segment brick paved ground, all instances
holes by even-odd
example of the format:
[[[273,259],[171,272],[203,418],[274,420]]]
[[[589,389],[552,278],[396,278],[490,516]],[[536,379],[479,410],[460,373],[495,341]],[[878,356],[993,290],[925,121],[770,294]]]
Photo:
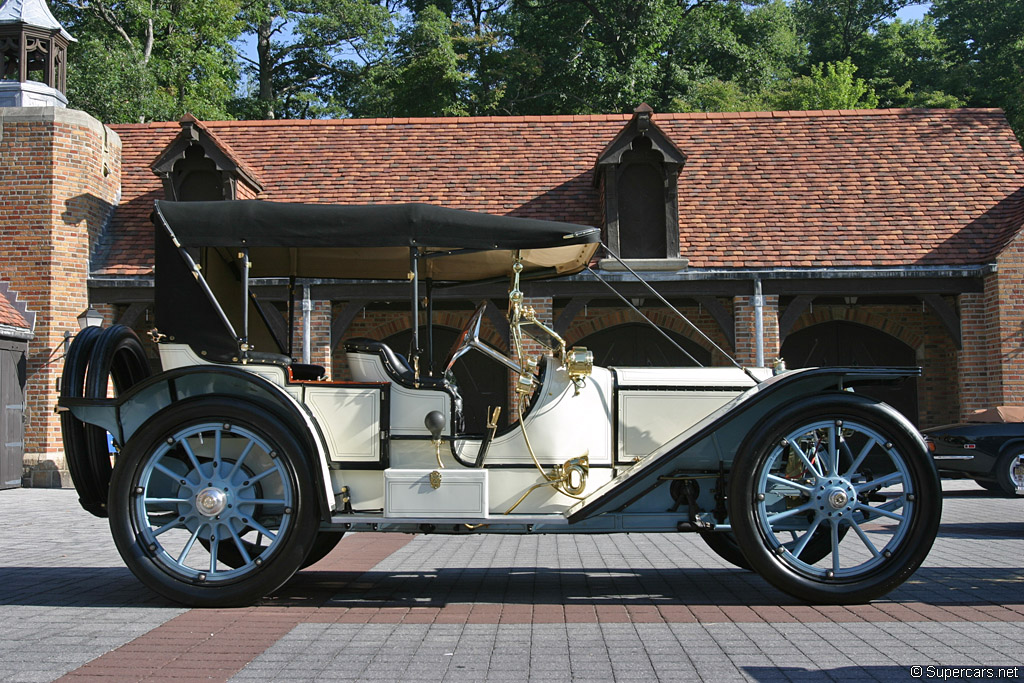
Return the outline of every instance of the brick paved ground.
[[[925,564],[910,581],[882,601],[855,607],[807,607],[771,588],[755,575],[730,567],[691,535],[413,537],[373,534],[348,536],[333,553],[255,607],[232,610],[185,610],[152,595],[131,576],[116,554],[105,523],[78,509],[74,491],[16,490],[0,492],[0,681],[166,680],[569,681],[649,680],[708,681],[753,680],[911,680],[911,665],[1018,666],[1017,677],[1024,677],[1024,499],[990,498],[971,483],[945,482],[947,494],[939,539]]]

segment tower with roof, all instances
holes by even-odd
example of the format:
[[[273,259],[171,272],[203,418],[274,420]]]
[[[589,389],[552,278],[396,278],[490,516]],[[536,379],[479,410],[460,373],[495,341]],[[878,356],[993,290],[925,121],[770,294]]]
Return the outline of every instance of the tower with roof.
[[[67,106],[66,81],[68,44],[75,40],[53,15],[44,0],[4,0],[0,5],[0,107]]]

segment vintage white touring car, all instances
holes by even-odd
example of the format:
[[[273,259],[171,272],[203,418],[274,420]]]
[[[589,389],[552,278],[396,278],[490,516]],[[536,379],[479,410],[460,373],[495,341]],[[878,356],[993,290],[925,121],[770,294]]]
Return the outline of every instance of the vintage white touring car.
[[[117,547],[131,571],[155,592],[190,606],[239,605],[255,601],[331,550],[345,532],[481,534],[696,532],[726,560],[754,570],[782,590],[810,602],[857,603],[880,597],[907,579],[925,559],[937,532],[941,501],[938,477],[917,430],[893,408],[855,393],[859,384],[897,381],[920,372],[915,368],[813,368],[775,374],[762,368],[601,368],[584,348],[571,348],[524,303],[522,282],[588,270],[600,244],[598,228],[474,213],[423,205],[334,206],[238,201],[155,204],[155,302],[160,371],[151,375],[140,341],[128,327],[88,328],[76,337],[66,359],[60,402],[66,453],[83,508],[108,519]],[[438,288],[501,278],[508,283],[509,356],[484,343],[485,306],[473,313],[436,377],[423,368],[416,325],[410,359],[377,340],[352,338],[345,345],[352,381],[326,381],[320,368],[295,363],[275,337],[250,278],[337,278],[408,283],[413,320],[430,311],[429,295]],[[512,371],[513,415],[502,429],[493,410],[485,428],[468,431],[453,369],[465,354],[480,354]],[[108,432],[119,450],[113,459],[107,449]]]

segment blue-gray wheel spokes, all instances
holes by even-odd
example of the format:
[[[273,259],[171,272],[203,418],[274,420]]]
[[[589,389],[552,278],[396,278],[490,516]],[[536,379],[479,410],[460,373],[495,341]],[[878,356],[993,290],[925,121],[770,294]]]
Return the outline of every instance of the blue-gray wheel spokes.
[[[293,522],[293,481],[289,470],[263,437],[243,427],[221,423],[204,423],[184,428],[168,438],[146,458],[139,474],[132,512],[139,539],[150,555],[167,571],[182,578],[202,583],[229,581],[256,569],[276,551],[279,539]]]
[[[795,570],[825,580],[850,578],[870,571],[885,561],[905,538],[916,495],[902,453],[870,426],[853,421],[819,420],[795,429],[774,445],[758,473],[756,484],[756,515],[761,531],[772,552]],[[804,553],[811,543],[827,543],[827,552]]]

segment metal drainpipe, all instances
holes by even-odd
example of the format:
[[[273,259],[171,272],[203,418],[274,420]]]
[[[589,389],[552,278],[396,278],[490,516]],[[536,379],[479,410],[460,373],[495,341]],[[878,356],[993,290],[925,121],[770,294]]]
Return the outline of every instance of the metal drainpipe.
[[[754,300],[755,326],[755,341],[756,345],[755,356],[755,365],[760,368],[764,366],[764,337],[763,314],[763,305],[762,284],[760,279],[756,278],[754,282]]]
[[[308,284],[303,284],[303,291],[302,307],[303,315],[303,328],[302,361],[303,364],[310,364],[311,360],[311,318],[312,304],[310,296],[310,288]]]

